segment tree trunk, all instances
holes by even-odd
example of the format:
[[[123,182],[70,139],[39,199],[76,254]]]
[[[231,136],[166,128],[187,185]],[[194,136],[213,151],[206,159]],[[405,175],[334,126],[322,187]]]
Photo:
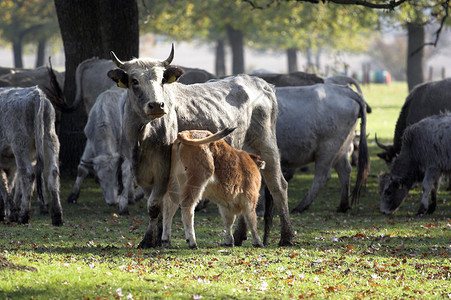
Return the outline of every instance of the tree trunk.
[[[217,42],[216,51],[215,64],[215,68],[216,76],[218,77],[222,77],[226,75],[225,58],[225,51],[224,40],[222,39],[218,39]]]
[[[37,50],[36,62],[35,66],[36,68],[44,65],[45,58],[45,54],[46,40],[45,38],[41,39],[40,39],[38,43]]]
[[[290,73],[298,71],[297,53],[297,49],[295,48],[290,48],[288,49],[287,49],[288,67],[288,73]]]
[[[408,40],[407,59],[407,74],[408,88],[410,92],[416,85],[424,82],[423,65],[423,54],[424,38],[425,34],[423,25],[416,24],[412,23],[407,23]]]
[[[23,48],[22,41],[23,40],[19,39],[13,42],[13,49],[14,63],[14,67],[17,68],[23,68],[23,62],[22,58]]]
[[[126,60],[139,56],[139,41],[138,8],[136,0],[122,1],[96,0],[82,0],[76,1],[54,0],[63,42],[66,62],[65,67],[65,81],[64,94],[70,105],[73,101],[75,96],[75,70],[79,63],[94,56],[109,59],[111,49],[115,52],[120,59]],[[84,149],[85,139],[83,131],[87,118],[83,104],[74,113],[63,113],[59,137],[61,145],[60,153],[61,169],[62,175],[71,176],[76,175],[78,162]],[[99,76],[106,76],[106,74],[99,74]]]
[[[227,28],[227,32],[232,51],[232,72],[234,75],[244,73],[244,39],[242,30],[237,30],[228,25]]]

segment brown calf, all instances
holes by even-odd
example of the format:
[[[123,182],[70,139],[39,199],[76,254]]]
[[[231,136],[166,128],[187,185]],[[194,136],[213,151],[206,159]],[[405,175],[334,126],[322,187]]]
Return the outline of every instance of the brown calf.
[[[170,247],[172,219],[180,204],[182,211],[182,220],[184,225],[186,240],[190,248],[197,248],[194,229],[194,210],[197,202],[204,198],[209,198],[218,205],[226,229],[225,238],[225,246],[234,246],[234,239],[232,235],[232,227],[237,215],[243,215],[247,224],[251,228],[252,244],[256,247],[262,247],[263,245],[257,232],[257,219],[255,211],[259,195],[261,180],[259,169],[265,167],[259,156],[235,149],[230,146],[222,139],[235,129],[225,129],[214,134],[204,130],[193,130],[180,132],[172,147],[171,168],[169,184],[163,202],[163,230],[162,239],[163,247]]]

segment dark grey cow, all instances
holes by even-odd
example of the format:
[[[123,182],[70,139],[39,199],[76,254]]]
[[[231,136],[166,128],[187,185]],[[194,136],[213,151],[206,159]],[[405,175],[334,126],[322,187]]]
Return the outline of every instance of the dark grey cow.
[[[122,136],[122,116],[124,112],[125,98],[125,90],[117,87],[112,87],[99,95],[89,114],[88,120],[84,130],[87,140],[85,148],[78,167],[78,172],[76,180],[67,201],[71,203],[76,203],[78,198],[83,180],[89,173],[93,173],[97,177],[105,199],[107,204],[112,205],[119,205],[120,214],[128,214],[128,202],[133,200],[133,185],[125,190],[130,194],[126,195],[122,193],[124,184],[132,184],[132,178],[130,161],[125,159],[120,154],[120,148]]]
[[[383,152],[376,154],[382,159],[389,163],[400,153],[402,144],[402,137],[406,128],[410,125],[430,116],[439,114],[447,111],[451,111],[451,78],[433,82],[424,83],[417,86],[409,93],[401,110],[396,124],[393,141],[393,145],[384,145],[376,139],[377,145],[384,150]]]
[[[203,84],[184,85],[179,83],[170,83],[169,79],[183,74],[179,68],[169,66],[173,58],[173,48],[170,55],[165,61],[153,59],[138,59],[122,62],[113,55],[117,69],[111,71],[107,74],[121,86],[125,86],[127,90],[123,127],[128,145],[125,149],[133,160],[135,176],[138,184],[150,195],[147,206],[150,219],[147,231],[139,247],[153,247],[161,244],[162,198],[167,189],[170,169],[171,144],[179,131],[194,129],[202,129],[214,132],[227,127],[237,128],[229,137],[229,141],[234,148],[245,147],[261,157],[266,163],[266,168],[262,172],[266,182],[276,201],[281,221],[281,236],[280,245],[291,245],[294,234],[290,223],[287,201],[287,184],[281,173],[279,153],[277,146],[275,129],[277,114],[277,102],[273,88],[263,80],[245,75],[241,75]],[[240,245],[246,234],[244,221],[241,217],[239,230],[235,231],[235,244]]]
[[[4,218],[5,212],[11,221],[16,220],[20,223],[28,223],[31,214],[30,207],[34,181],[36,177],[38,192],[40,199],[46,198],[41,194],[46,192],[40,188],[44,186],[40,181],[43,173],[52,201],[51,214],[52,224],[57,226],[62,225],[62,209],[59,196],[59,190],[60,186],[58,160],[59,150],[59,142],[55,130],[55,112],[52,105],[43,92],[36,87],[28,88],[0,88],[0,168],[2,172],[2,179],[0,183],[0,190],[3,204],[0,208],[0,218]],[[12,178],[17,169],[14,202],[12,198],[11,183],[7,181]],[[31,166],[33,161],[37,161],[35,167]]]
[[[415,183],[422,182],[423,192],[421,204],[417,213],[421,215],[425,213],[432,214],[436,208],[436,202],[440,179],[441,175],[451,173],[451,114],[445,114],[428,117],[410,126],[405,130],[402,141],[401,151],[394,161],[390,172],[380,175],[379,180],[379,193],[381,197],[381,204],[380,208],[382,213],[390,214],[396,211],[404,201],[409,191]]]

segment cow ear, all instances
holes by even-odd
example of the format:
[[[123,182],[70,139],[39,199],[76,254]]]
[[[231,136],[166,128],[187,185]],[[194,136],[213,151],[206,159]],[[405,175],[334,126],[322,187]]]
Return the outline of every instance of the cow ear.
[[[112,80],[116,82],[118,87],[124,88],[128,88],[128,74],[123,70],[118,68],[116,69],[110,70],[107,74]]]
[[[185,73],[183,69],[178,67],[172,66],[170,66],[164,71],[162,83],[164,84],[167,83],[172,83],[176,81]]]

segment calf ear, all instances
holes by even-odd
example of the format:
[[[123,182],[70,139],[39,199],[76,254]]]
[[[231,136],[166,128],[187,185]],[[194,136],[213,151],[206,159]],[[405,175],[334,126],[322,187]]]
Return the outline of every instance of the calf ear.
[[[184,74],[185,74],[184,70],[181,68],[173,66],[170,66],[164,71],[162,83],[164,84],[167,83],[172,83],[176,81]]]
[[[128,74],[123,70],[118,68],[116,69],[110,70],[107,74],[112,80],[116,82],[118,87],[124,88],[128,88]]]

